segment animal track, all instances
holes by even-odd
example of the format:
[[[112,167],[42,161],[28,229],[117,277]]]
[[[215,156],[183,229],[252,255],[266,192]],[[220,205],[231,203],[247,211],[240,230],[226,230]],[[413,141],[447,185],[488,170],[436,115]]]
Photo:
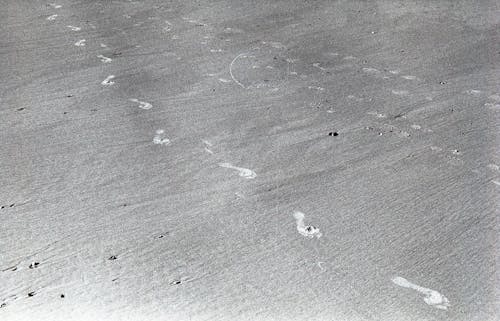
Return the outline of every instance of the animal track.
[[[447,310],[450,305],[449,300],[445,296],[434,290],[423,287],[417,285],[412,283],[404,278],[400,277],[395,277],[390,280],[394,283],[399,286],[412,289],[424,295],[423,299],[425,303],[433,307],[438,309]]]
[[[239,176],[243,177],[247,179],[252,179],[256,177],[257,176],[255,172],[249,169],[244,168],[240,167],[233,166],[232,164],[228,163],[219,163],[219,166],[222,167],[231,169],[236,170],[239,172]]]

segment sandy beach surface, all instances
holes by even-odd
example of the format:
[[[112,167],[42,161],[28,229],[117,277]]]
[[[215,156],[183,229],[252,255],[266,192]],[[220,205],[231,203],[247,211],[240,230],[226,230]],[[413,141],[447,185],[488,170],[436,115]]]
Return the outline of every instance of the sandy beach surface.
[[[498,258],[500,171],[500,5],[498,1],[405,1],[401,0],[289,1],[238,0],[196,1],[0,0],[0,320],[150,321],[165,320],[284,320],[479,321],[500,320]]]

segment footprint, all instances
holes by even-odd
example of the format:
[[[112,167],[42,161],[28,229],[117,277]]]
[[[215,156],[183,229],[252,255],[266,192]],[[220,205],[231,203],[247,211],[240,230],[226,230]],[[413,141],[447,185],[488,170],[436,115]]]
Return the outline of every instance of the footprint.
[[[297,228],[298,232],[302,235],[309,238],[315,238],[313,237],[319,238],[323,235],[322,234],[318,228],[310,225],[306,226],[304,223],[305,214],[301,212],[297,211],[296,210],[293,214],[293,215],[296,220]]]
[[[405,96],[409,94],[409,92],[405,90],[392,90],[392,92],[391,90],[392,94],[400,96]]]
[[[57,14],[53,14],[55,15],[52,15],[46,18],[46,20],[53,21],[59,16]]]
[[[320,69],[322,71],[326,71],[329,69],[320,66],[320,63],[313,63],[313,67]]]
[[[469,89],[471,90],[467,90],[466,93],[470,95],[478,95],[482,94],[482,91],[481,90]]]
[[[170,139],[164,137],[164,133],[165,133],[163,129],[158,129],[156,132],[156,134],[153,139],[153,143],[155,144],[168,146],[171,142]]]
[[[376,116],[378,118],[387,118],[387,115],[382,113],[374,112],[370,112],[366,113],[369,115]]]
[[[500,109],[500,104],[497,104],[488,102],[483,105],[486,107],[492,109]]]
[[[395,277],[390,280],[394,283],[399,286],[412,289],[424,295],[423,299],[425,303],[433,307],[438,309],[447,310],[451,306],[448,299],[443,295],[438,292],[412,283],[404,278],[400,277]]]
[[[138,107],[142,109],[147,110],[151,109],[153,107],[152,104],[151,104],[147,102],[139,101],[139,100],[134,98],[132,99],[128,99],[133,102],[141,104]]]
[[[111,75],[106,78],[106,79],[101,82],[102,85],[109,86],[115,84],[113,83],[116,83],[111,80],[115,78],[115,76],[113,75]]]
[[[247,179],[252,179],[256,177],[257,176],[255,172],[249,169],[233,166],[232,164],[228,163],[219,163],[219,166],[222,167],[231,169],[236,170],[239,172],[239,176],[243,177]]]
[[[208,153],[210,154],[214,154],[215,153],[211,150],[210,149],[209,147],[214,146],[211,143],[206,140],[202,140],[202,141],[205,145],[205,146],[204,150]]]
[[[79,31],[82,29],[79,27],[68,25],[67,27],[73,31]]]
[[[86,41],[87,40],[83,39],[81,40],[80,40],[73,44],[76,46],[81,47],[82,47],[86,45]]]
[[[308,86],[308,89],[319,91],[324,91],[325,89],[325,88],[317,86]]]
[[[366,67],[362,69],[365,73],[373,74],[377,74],[381,72],[377,69],[369,67],[368,68]]]
[[[500,166],[499,166],[495,164],[488,164],[487,167],[491,170],[495,171],[500,172]]]
[[[492,94],[494,95],[490,95],[488,98],[497,102],[500,102],[500,94]]]
[[[108,63],[112,61],[112,59],[104,56],[105,55],[99,55],[96,57],[100,58],[101,62],[106,63]]]

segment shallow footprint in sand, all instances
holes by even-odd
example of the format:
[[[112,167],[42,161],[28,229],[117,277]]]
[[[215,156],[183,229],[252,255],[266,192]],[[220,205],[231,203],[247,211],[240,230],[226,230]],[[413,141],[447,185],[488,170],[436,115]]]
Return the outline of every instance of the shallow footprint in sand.
[[[139,103],[139,105],[138,107],[142,109],[147,110],[151,109],[153,107],[151,103],[140,101],[138,99],[132,98],[133,99],[128,99],[132,102]]]
[[[107,63],[108,63],[112,61],[112,59],[101,54],[102,55],[98,55],[97,58],[98,58],[102,61],[100,62]]]
[[[81,29],[80,27],[72,26],[73,25],[68,25],[67,28],[71,29],[73,31],[80,31]]]
[[[153,143],[155,144],[168,146],[171,142],[170,139],[169,139],[165,137],[165,133],[163,129],[158,129],[156,132],[156,134],[153,139]]]
[[[235,166],[229,163],[219,163],[219,166],[222,167],[235,170],[239,172],[238,175],[247,179],[252,179],[256,177],[257,176],[255,172],[249,169],[244,168]]]
[[[86,40],[84,39],[82,39],[80,40],[75,43],[73,44],[78,47],[82,47],[86,45]]]
[[[109,86],[114,84],[115,82],[111,80],[115,78],[115,76],[113,75],[111,75],[106,78],[106,79],[101,82],[102,85]]]
[[[447,310],[451,306],[448,299],[443,295],[436,291],[414,284],[402,277],[393,277],[391,280],[393,283],[399,286],[412,289],[424,295],[423,299],[425,303],[433,307],[438,309]]]
[[[304,222],[305,214],[299,211],[294,211],[293,215],[296,221],[297,227],[298,232],[302,235],[309,238],[315,238],[313,237],[319,238],[323,235],[322,234],[318,228],[314,226],[310,225],[305,226]]]

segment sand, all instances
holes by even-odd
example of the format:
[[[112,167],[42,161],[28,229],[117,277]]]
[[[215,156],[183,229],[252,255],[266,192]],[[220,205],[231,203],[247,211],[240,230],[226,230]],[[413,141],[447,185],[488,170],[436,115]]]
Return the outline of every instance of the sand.
[[[0,12],[0,180],[0,320],[194,320],[382,320],[386,321],[443,320],[499,320],[498,244],[500,175],[499,131],[500,89],[499,5],[497,1],[231,1],[25,1],[3,0]]]

